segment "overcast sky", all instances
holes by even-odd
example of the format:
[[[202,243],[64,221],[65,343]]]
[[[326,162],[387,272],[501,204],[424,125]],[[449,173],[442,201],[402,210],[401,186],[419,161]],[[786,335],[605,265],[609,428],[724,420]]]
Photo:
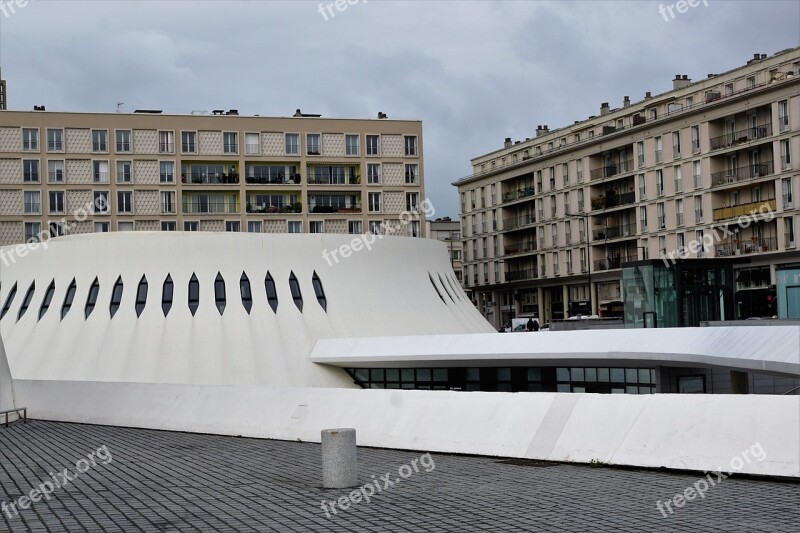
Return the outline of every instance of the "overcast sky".
[[[655,94],[669,90],[674,74],[687,74],[695,80],[742,65],[756,52],[769,54],[800,45],[800,0],[754,1],[699,0],[698,6],[670,17],[667,7],[676,1],[558,1],[423,1],[359,0],[342,11],[319,13],[320,1],[231,0],[227,1],[88,1],[36,0],[10,13],[15,0],[0,0],[0,67],[8,83],[9,109],[26,109],[42,103],[50,110],[108,112],[124,101],[123,111],[150,107],[172,113],[235,108],[243,114],[290,116],[296,108],[330,117],[372,118],[381,110],[393,118],[423,120],[426,190],[439,216],[458,216],[457,192],[449,183],[470,173],[469,159],[501,147],[503,139],[533,137],[538,123],[557,128],[598,113],[601,101],[619,107],[625,94],[638,102],[647,90]]]

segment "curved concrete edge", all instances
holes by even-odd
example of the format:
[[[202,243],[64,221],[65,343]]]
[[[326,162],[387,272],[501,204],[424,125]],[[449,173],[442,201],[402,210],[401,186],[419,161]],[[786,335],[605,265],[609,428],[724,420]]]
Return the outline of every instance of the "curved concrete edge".
[[[1,337],[0,339],[0,411],[11,409],[15,407],[13,384],[8,363],[4,345]]]
[[[31,418],[48,420],[312,442],[320,442],[320,430],[331,427],[356,428],[361,446],[584,463],[597,462],[615,465],[730,472],[734,465],[739,473],[800,478],[800,404],[796,396],[734,395],[611,395],[540,393],[473,393],[442,391],[406,391],[327,389],[281,389],[152,384],[15,380],[17,400],[27,404]]]

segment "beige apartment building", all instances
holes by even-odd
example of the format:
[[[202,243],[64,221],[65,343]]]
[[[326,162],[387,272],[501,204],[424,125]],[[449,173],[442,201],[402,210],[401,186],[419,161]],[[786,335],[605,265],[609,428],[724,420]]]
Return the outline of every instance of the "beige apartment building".
[[[238,231],[280,233],[380,233],[423,237],[425,216],[400,216],[407,211],[419,214],[424,194],[422,128],[421,121],[390,120],[382,113],[372,120],[322,118],[297,112],[294,117],[278,118],[239,115],[237,111],[215,111],[211,114],[169,115],[150,110],[127,113],[89,113],[49,112],[37,105],[34,111],[0,111],[0,246],[64,234],[133,230],[162,231]]]
[[[800,182],[800,47],[771,55],[757,54],[740,68],[692,82],[686,75],[676,75],[671,91],[633,102],[625,95],[621,107],[612,109],[607,102],[600,105],[599,114],[555,131],[540,125],[533,138],[516,141],[506,139],[503,148],[471,160],[473,173],[453,183],[459,189],[464,246],[464,284],[474,292],[477,306],[496,327],[513,316],[537,316],[545,322],[579,314],[598,314],[609,317],[623,316],[622,265],[628,262],[666,258],[734,258],[737,319],[759,314],[756,294],[774,285],[776,267],[800,261],[796,247]]]
[[[463,242],[461,238],[461,223],[457,220],[453,220],[449,217],[444,217],[426,221],[426,236],[431,239],[439,240],[447,246],[452,267],[458,280],[463,284]]]

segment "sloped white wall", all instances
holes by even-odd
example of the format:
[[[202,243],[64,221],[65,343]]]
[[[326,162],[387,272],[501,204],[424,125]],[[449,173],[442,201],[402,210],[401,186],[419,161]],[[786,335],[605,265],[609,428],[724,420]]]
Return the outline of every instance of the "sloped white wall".
[[[15,407],[14,402],[14,394],[10,371],[6,356],[4,345],[0,337],[0,411],[7,410]]]
[[[586,463],[594,460],[609,464],[696,470],[729,470],[732,461],[748,451],[749,462],[743,461],[740,473],[800,477],[800,403],[795,396],[739,395],[620,395],[532,393],[475,393],[440,391],[317,389],[286,389],[70,382],[16,381],[17,397],[31,408],[28,416],[42,419],[254,437],[319,442],[321,429],[332,427],[355,427],[358,444],[366,446]],[[755,460],[753,447],[763,451],[763,460]]]
[[[219,385],[272,386],[353,387],[352,380],[340,369],[312,363],[308,357],[318,338],[486,332],[494,331],[462,293],[439,298],[428,277],[454,276],[444,243],[426,239],[385,237],[345,259],[326,261],[323,255],[363,237],[347,235],[272,235],[241,233],[122,232],[61,237],[20,258],[9,246],[2,251],[14,260],[0,271],[0,306],[16,282],[18,295],[0,325],[14,379],[67,380]],[[226,282],[227,305],[221,317],[214,303],[214,281],[219,271]],[[162,285],[169,273],[174,283],[174,305],[165,319],[161,307]],[[200,305],[194,317],[187,306],[189,279],[194,272],[200,283]],[[239,282],[243,271],[249,276],[254,305],[248,316],[241,303]],[[275,280],[279,301],[277,314],[268,306],[263,281],[268,270]],[[147,304],[140,318],[135,315],[136,289],[143,274],[149,283]],[[125,283],[121,305],[113,320],[108,312],[113,286],[120,275]],[[88,291],[96,275],[101,285],[97,305],[87,320],[83,314]],[[291,271],[298,277],[304,301],[302,314],[293,303],[288,281]],[[72,308],[62,321],[60,313],[67,287],[75,277],[78,288]],[[327,312],[317,303],[310,279],[316,270],[327,296]],[[53,278],[57,287],[49,310],[39,319],[39,311],[44,294]],[[28,311],[18,320],[21,302],[34,279],[37,288]]]

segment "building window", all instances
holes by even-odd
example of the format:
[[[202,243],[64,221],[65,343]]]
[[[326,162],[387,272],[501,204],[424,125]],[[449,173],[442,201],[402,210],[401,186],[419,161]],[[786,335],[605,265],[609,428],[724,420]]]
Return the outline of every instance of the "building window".
[[[173,301],[174,284],[170,275],[168,275],[164,282],[162,290],[162,310],[165,317],[167,316],[171,308]]]
[[[793,217],[784,217],[785,241],[785,248],[795,248],[795,237],[794,228]]]
[[[663,159],[663,150],[662,137],[655,137],[655,163],[661,163]]]
[[[161,231],[177,231],[177,226],[175,221],[162,221],[161,224]]]
[[[63,160],[54,160],[52,161],[48,161],[48,183],[64,183],[64,164]]]
[[[174,171],[175,165],[173,161],[160,161],[160,183],[174,183],[175,180],[174,175]]]
[[[324,233],[324,221],[309,221],[309,233],[315,234],[319,234]]]
[[[118,221],[117,224],[117,231],[134,231],[135,227],[134,226],[134,222],[132,221]]]
[[[673,135],[673,158],[676,159],[681,157],[681,149],[680,136],[680,132],[673,132],[672,137]]]
[[[268,303],[274,312],[278,311],[277,310],[278,304],[278,298],[276,290],[276,286],[274,280],[269,271],[268,271],[265,278],[265,289]]]
[[[700,153],[699,126],[696,125],[691,127],[691,131],[692,151],[694,153]]]
[[[699,195],[694,197],[695,221],[697,223],[703,223],[703,215],[702,196]]]
[[[40,214],[41,207],[40,204],[41,203],[40,198],[41,193],[38,191],[24,191],[24,214]]]
[[[285,136],[285,151],[287,155],[299,155],[299,134],[295,133],[286,133]]]
[[[48,226],[49,234],[51,238],[65,235],[65,228],[62,223],[54,222],[49,222]]]
[[[657,196],[663,196],[664,192],[664,188],[663,171],[659,168],[656,172],[656,184]]]
[[[405,183],[408,185],[417,185],[417,174],[418,164],[405,164]]]
[[[65,212],[65,203],[64,199],[65,193],[64,191],[49,191],[48,194],[49,205],[48,206],[48,212],[51,214],[57,214]]]
[[[184,221],[184,231],[187,232],[194,232],[199,231],[199,222],[197,221]]]
[[[359,156],[359,135],[351,135],[349,134],[345,136],[346,156]]]
[[[226,305],[226,295],[225,284],[224,280],[218,271],[214,284],[215,300],[215,304],[217,308],[220,315],[223,315]]]
[[[243,273],[240,279],[240,294],[242,303],[244,308],[249,315],[252,307],[252,296],[250,283],[246,273]]]
[[[223,135],[223,146],[225,154],[238,154],[238,136],[237,132],[224,132]]]
[[[146,305],[148,289],[148,283],[146,277],[143,275],[137,288],[136,298],[135,305],[135,309],[137,317],[139,317],[143,311]]]
[[[418,212],[419,208],[419,193],[413,192],[411,193],[406,193],[406,211],[413,213]]]
[[[262,233],[262,222],[260,221],[248,221],[248,232],[251,233]]]
[[[93,210],[94,214],[109,214],[110,212],[109,193],[106,191],[95,191],[93,194]]]
[[[92,148],[93,152],[108,152],[108,134],[107,130],[92,130]]]
[[[678,193],[683,191],[682,169],[680,165],[673,167],[674,180],[675,192]]]
[[[380,135],[366,135],[366,156],[380,156]]]
[[[781,160],[781,169],[785,171],[786,170],[791,170],[792,168],[791,162],[790,143],[789,138],[784,140],[780,141]]]
[[[226,221],[225,224],[225,231],[228,232],[240,232],[240,222],[238,221]]]
[[[381,221],[369,221],[369,233],[373,234],[374,235],[378,235],[383,234],[383,226]]]
[[[369,192],[368,195],[368,208],[369,212],[374,213],[381,213],[381,192]]]
[[[184,153],[197,153],[196,136],[196,132],[192,131],[184,131],[181,135],[181,142],[182,140],[181,151]]]
[[[53,152],[59,152],[64,150],[63,142],[63,129],[47,129],[48,143],[48,151]]]
[[[159,131],[159,153],[174,153],[174,132],[170,131]]]
[[[381,180],[380,172],[381,166],[377,163],[368,163],[367,166],[368,181],[366,182],[369,184],[380,184]]]
[[[131,130],[116,130],[116,151],[119,153],[126,153],[131,152]]]
[[[175,191],[161,191],[161,214],[173,214],[176,212],[175,195]]]
[[[8,295],[6,300],[0,313],[0,319],[4,317],[10,309],[14,299],[17,292],[17,284],[15,283]]]
[[[645,162],[644,141],[637,141],[637,163],[639,168],[645,166]]]
[[[694,188],[697,189],[702,188],[701,165],[701,161],[693,161],[693,176]]]
[[[318,302],[323,309],[323,310],[327,310],[327,301],[323,287],[320,279],[315,270],[312,276],[312,285]]]
[[[195,274],[193,273],[190,279],[188,286],[188,299],[187,303],[192,316],[195,316],[196,311],[199,306],[199,282]]]
[[[792,182],[792,178],[782,178],[782,189],[783,205],[784,209],[791,208],[793,207],[793,199]]]
[[[348,233],[354,235],[358,235],[362,234],[362,221],[348,221]]]
[[[109,166],[108,161],[93,161],[93,179],[94,183],[109,183]]]
[[[69,311],[73,303],[77,287],[75,278],[73,278],[66,292],[64,300],[62,304],[61,313],[61,319],[63,319]]]
[[[259,133],[245,133],[245,146],[247,155],[258,155],[260,152]]]
[[[788,105],[788,100],[785,100],[778,102],[779,128],[779,131],[784,131],[789,128]]]
[[[117,191],[117,210],[118,214],[133,214],[132,194],[134,194],[130,191]]]
[[[580,158],[576,160],[576,174],[578,184],[583,182],[583,170],[582,159]]]
[[[90,287],[85,306],[85,319],[89,317],[93,311],[96,305],[97,299],[99,292],[99,282],[97,277],[96,277]]]
[[[290,233],[302,233],[302,222],[300,221],[288,221],[287,224],[287,232]]]
[[[40,242],[42,239],[41,228],[41,224],[37,222],[25,222],[24,225],[24,238],[26,243]]]
[[[38,151],[38,136],[39,134],[38,129],[32,128],[22,128],[23,140],[23,151]]]
[[[643,233],[648,231],[647,210],[647,206],[640,206],[640,223],[641,227],[640,231]]]
[[[659,229],[663,229],[666,227],[665,222],[665,204],[662,202],[657,204],[657,211],[658,225]]]
[[[302,311],[303,307],[303,302],[302,295],[298,280],[293,272],[290,272],[289,283],[292,298],[299,311],[303,312]]]
[[[320,134],[307,134],[306,142],[307,146],[307,155],[320,155]]]
[[[404,151],[406,157],[417,157],[417,136],[405,136],[404,139],[405,150]]]
[[[116,161],[116,175],[117,183],[132,183],[132,161]]]
[[[23,160],[23,182],[39,182],[39,160]]]

